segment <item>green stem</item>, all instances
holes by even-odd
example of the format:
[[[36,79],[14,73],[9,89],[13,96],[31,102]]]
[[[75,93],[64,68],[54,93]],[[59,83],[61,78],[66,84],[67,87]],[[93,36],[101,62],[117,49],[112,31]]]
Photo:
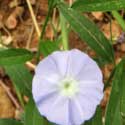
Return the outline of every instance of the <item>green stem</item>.
[[[61,31],[62,35],[62,40],[63,48],[64,50],[68,50],[69,46],[68,48],[68,32],[67,31],[66,22],[62,14],[60,14],[60,19],[61,29],[62,33]]]
[[[125,32],[125,22],[123,18],[121,16],[117,11],[112,11],[112,14],[116,20],[117,20],[119,24],[122,28]]]
[[[112,19],[110,19],[110,39],[113,44],[113,40],[112,31]]]
[[[54,0],[51,0],[50,3],[49,9],[46,17],[45,20],[42,30],[39,40],[38,51],[36,55],[37,62],[39,62],[40,52],[41,44],[42,44],[45,31],[50,17],[52,9],[53,9],[53,4]]]
[[[24,102],[21,95],[19,90],[15,84],[14,87],[16,91],[17,96],[22,107],[24,108]]]

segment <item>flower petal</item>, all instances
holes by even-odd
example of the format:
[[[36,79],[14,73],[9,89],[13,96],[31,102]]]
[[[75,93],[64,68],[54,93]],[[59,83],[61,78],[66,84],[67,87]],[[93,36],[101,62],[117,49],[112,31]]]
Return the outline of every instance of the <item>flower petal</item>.
[[[74,49],[70,51],[64,51],[60,52],[60,51],[55,52],[52,54],[52,58],[54,59],[57,66],[62,75],[63,76],[67,75],[68,76],[74,76],[80,72],[81,71],[81,67],[83,67],[88,61],[89,57],[88,55],[83,53],[80,51],[76,49]],[[78,59],[80,60],[77,60]]]
[[[95,61],[94,61],[89,57],[88,56],[86,63],[81,69],[79,73],[77,74],[76,79],[80,81],[94,80],[95,81],[102,81],[102,75],[101,71]]]
[[[60,96],[58,96],[54,101],[52,105],[51,106],[51,107],[48,111],[47,119],[57,124],[62,125],[69,125],[68,116],[68,99],[64,97]]]
[[[71,125],[69,124],[68,123],[68,99],[67,99],[63,97],[58,95],[59,94],[52,94],[51,96],[39,104],[38,108],[41,114],[41,115],[45,116],[48,120],[54,123],[61,125]],[[51,105],[50,103],[51,101]]]
[[[70,68],[70,73],[73,73],[70,75],[73,75],[73,77],[77,75],[81,70],[82,66],[83,68],[84,66],[88,61],[89,58],[88,55],[76,49],[74,49],[70,51],[70,58],[69,56],[70,60],[69,58]]]
[[[55,103],[55,101],[58,97],[58,93],[55,92],[55,93],[48,94],[47,96],[44,96],[43,101],[41,98],[41,101],[37,103],[36,104],[39,111],[42,116],[49,117],[47,116],[52,115],[54,114],[50,114],[49,110],[51,109],[51,103],[52,105],[54,101]],[[53,122],[54,122],[54,121],[53,120]]]
[[[102,75],[101,71],[95,61],[94,61],[87,55],[78,50],[74,49],[70,51],[58,51],[53,53],[49,56],[41,61],[38,65],[35,71],[35,75],[33,79],[33,84],[32,89],[33,97],[40,113],[44,116],[50,121],[60,125],[80,125],[93,116],[96,110],[97,105],[98,105],[103,97],[103,88],[104,86],[102,82]],[[63,95],[59,92],[63,89],[67,89],[65,87],[60,89],[60,84],[62,84],[64,79],[68,79],[67,83],[72,81],[68,78],[73,78],[72,84],[77,84],[76,88],[77,88],[78,92],[74,93],[76,94],[72,96],[67,95]]]
[[[69,57],[69,51],[64,51],[60,52],[62,51],[56,51],[58,52],[54,52],[51,56],[57,67],[60,73],[63,77],[67,74],[68,65]]]
[[[79,84],[80,87],[78,88],[81,88],[85,90],[88,90],[92,88],[92,89],[96,89],[98,91],[103,92],[104,84],[103,85],[102,81],[86,80],[84,81],[80,81]]]
[[[84,123],[85,119],[84,121],[84,113],[82,108],[80,104],[77,99],[71,99],[69,103],[69,121],[71,122],[68,122],[72,125],[82,125],[80,124]]]
[[[80,87],[79,95],[80,93],[82,97],[83,96],[84,99],[90,103],[93,103],[96,107],[99,103],[100,105],[100,103],[102,99],[104,94],[103,93],[103,88],[104,86],[102,82],[98,83],[100,82],[92,81],[87,81],[89,82],[85,81],[87,82],[81,83],[79,89]]]
[[[56,64],[52,58],[51,59],[51,55],[47,57],[41,61],[40,62],[37,66],[35,70],[35,72],[36,74],[41,76],[43,75],[46,76],[44,75],[49,76],[53,74],[58,74],[59,76],[59,72],[57,68]]]
[[[84,96],[79,94],[79,97],[78,95],[77,100],[79,100],[79,103],[83,111],[83,116],[84,120],[89,120],[91,117],[92,119],[92,117],[95,113],[97,105],[97,103],[92,102],[89,98],[85,98]]]
[[[83,89],[81,87],[80,93],[84,98],[90,100],[90,103],[93,102],[98,104],[96,105],[100,104],[101,101],[103,97],[103,91],[99,91],[99,90],[95,88],[90,88],[81,90]]]
[[[55,93],[57,90],[56,83],[51,82],[46,79],[42,79],[40,76],[36,75],[35,75],[33,79],[32,90],[33,96],[36,103],[36,104],[40,102],[43,98],[48,98],[46,97],[52,93]]]

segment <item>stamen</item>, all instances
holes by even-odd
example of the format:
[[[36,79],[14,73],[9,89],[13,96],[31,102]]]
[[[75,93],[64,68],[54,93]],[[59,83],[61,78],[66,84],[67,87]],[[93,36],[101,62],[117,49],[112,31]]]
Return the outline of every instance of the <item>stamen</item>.
[[[70,98],[76,95],[76,94],[79,90],[78,83],[77,81],[70,77],[68,77],[64,78],[61,82],[61,83],[59,87],[60,93],[64,96],[70,97]]]

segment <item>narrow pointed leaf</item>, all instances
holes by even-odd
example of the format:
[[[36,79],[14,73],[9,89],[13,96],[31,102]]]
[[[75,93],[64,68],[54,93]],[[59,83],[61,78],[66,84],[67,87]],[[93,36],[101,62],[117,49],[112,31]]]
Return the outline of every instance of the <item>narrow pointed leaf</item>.
[[[5,69],[6,72],[9,76],[12,81],[13,85],[14,85],[15,89],[17,89],[18,92],[23,95],[29,95],[27,96],[31,95],[32,81],[32,76],[28,70],[25,66],[26,65],[20,64],[12,66],[6,66]]]
[[[57,41],[42,41],[40,47],[40,52],[45,56],[47,56],[53,52],[59,50],[58,43]]]
[[[96,51],[96,53],[100,56],[106,61],[110,62],[112,61],[113,63],[114,59],[114,56],[113,49],[111,45],[109,40],[107,40],[103,33],[99,30],[97,26],[87,18],[85,16],[81,15],[73,9],[68,7],[67,5],[63,3],[59,3],[58,6],[59,10],[68,22],[72,27],[75,32],[78,33],[78,34],[82,40],[84,40],[92,49]]]
[[[40,115],[32,99],[31,99],[27,105],[26,105],[25,110],[25,114],[24,118],[25,116],[24,121],[24,125],[44,125],[44,120],[42,116]]]
[[[74,9],[80,11],[80,12],[84,12],[99,11],[109,11],[116,10],[120,10],[124,8],[125,8],[125,0],[78,0],[72,5],[72,9],[73,7]]]
[[[0,119],[0,125],[23,125],[21,122],[13,119]]]
[[[120,103],[120,114],[122,119],[122,123],[125,124],[125,58],[123,61],[123,68],[124,68],[122,80],[121,92]]]
[[[114,116],[114,121],[113,119],[112,125],[124,125],[122,123],[122,119],[120,111],[120,107],[119,109],[120,105],[120,102],[118,102]]]
[[[14,49],[7,49],[0,51],[0,66],[12,65],[24,63],[27,61],[32,59],[33,55],[31,52],[25,49],[16,49],[12,48]]]
[[[125,103],[124,105],[125,97],[125,86],[124,88],[125,84],[124,85],[125,81],[125,77],[124,79],[125,73],[125,68],[124,70],[125,64],[125,60],[122,60],[118,66],[117,65],[116,69],[112,85],[112,89],[110,97],[107,108],[106,112],[105,125],[125,125],[123,124],[124,118],[124,113],[125,115],[124,109]]]

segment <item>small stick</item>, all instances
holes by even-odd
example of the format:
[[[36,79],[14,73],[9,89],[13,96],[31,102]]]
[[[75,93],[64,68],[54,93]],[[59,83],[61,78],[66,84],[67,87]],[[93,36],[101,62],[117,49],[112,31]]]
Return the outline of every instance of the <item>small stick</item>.
[[[34,30],[34,26],[32,26],[31,31],[29,35],[29,37],[27,41],[26,48],[27,49],[31,48],[30,47],[30,45],[32,37]]]
[[[11,36],[11,34],[7,28],[3,25],[2,27],[5,32],[6,32],[8,36]]]
[[[36,67],[37,66],[28,61],[27,63],[26,61],[26,65],[30,68],[34,70],[35,70]]]
[[[32,25],[31,31],[29,35],[29,37],[27,41],[26,48],[29,49],[30,49],[30,45],[33,33],[34,33],[34,25]],[[36,5],[36,9],[35,12],[36,10],[35,15],[36,17],[39,7],[39,1],[38,4]],[[33,1],[35,4],[36,0],[31,1],[32,0],[30,0],[31,3],[31,5]],[[38,21],[37,24],[39,25]]]
[[[1,81],[3,80],[0,80],[0,84],[2,87],[6,92],[8,96],[16,107],[18,109],[20,109],[21,108],[19,104],[15,98],[10,91],[10,89]]]
[[[52,17],[52,21],[53,23],[56,22],[56,13],[57,11],[55,7],[53,13]]]
[[[34,14],[32,6],[29,0],[26,0],[29,10],[31,14],[31,15],[35,28],[38,35],[39,38],[41,34],[37,21],[35,17],[35,14]]]
[[[35,5],[36,4],[36,0],[30,0],[31,5]]]
[[[0,29],[3,29],[7,34],[7,35],[11,36],[11,35],[7,28],[4,26],[3,21],[3,15],[0,14]]]
[[[71,6],[73,2],[73,0],[69,0],[69,5]]]

